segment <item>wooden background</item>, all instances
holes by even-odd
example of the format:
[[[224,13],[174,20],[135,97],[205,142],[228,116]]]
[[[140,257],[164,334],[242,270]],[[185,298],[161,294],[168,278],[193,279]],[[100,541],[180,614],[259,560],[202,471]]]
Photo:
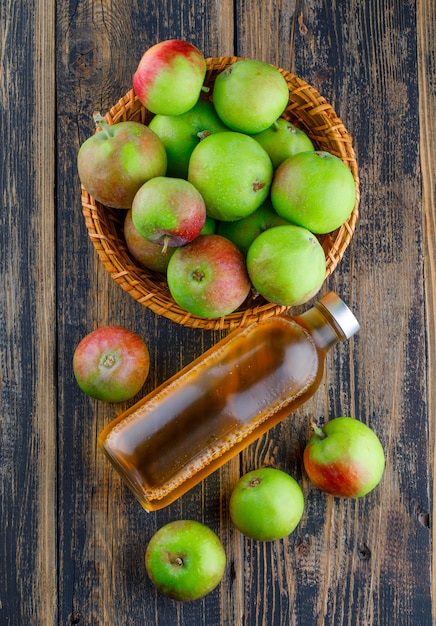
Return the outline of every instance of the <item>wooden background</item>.
[[[432,622],[431,528],[435,427],[435,195],[436,21],[434,0],[219,0],[169,1],[139,0],[0,0],[0,138],[1,142],[0,369],[0,626],[56,625],[151,626],[316,626],[430,626]],[[361,220],[344,259],[323,290],[333,289],[352,307],[362,326],[360,334],[333,352],[320,390],[312,400],[256,444],[167,509],[151,514],[144,512],[96,447],[97,434],[122,409],[86,398],[74,382],[71,364],[74,347],[91,329],[111,323],[125,325],[145,337],[151,353],[151,371],[143,393],[153,388],[218,340],[219,334],[182,328],[148,311],[113,283],[94,252],[82,219],[76,161],[79,145],[93,132],[92,111],[105,112],[131,87],[131,77],[143,51],[157,41],[174,37],[189,39],[208,56],[235,55],[254,57],[290,69],[315,86],[332,104],[354,138],[361,176]],[[301,459],[310,416],[325,419],[348,413],[366,422],[381,436],[388,464],[381,486],[361,501],[334,500],[312,488],[302,470]],[[147,541],[164,522],[181,518],[198,518],[216,531],[224,543],[229,562],[221,585],[203,600],[181,605],[156,593],[145,573],[143,558]],[[262,544],[243,538],[229,523],[228,496],[240,473],[265,464],[278,466],[298,478],[306,496],[306,512],[297,530],[284,541]]]

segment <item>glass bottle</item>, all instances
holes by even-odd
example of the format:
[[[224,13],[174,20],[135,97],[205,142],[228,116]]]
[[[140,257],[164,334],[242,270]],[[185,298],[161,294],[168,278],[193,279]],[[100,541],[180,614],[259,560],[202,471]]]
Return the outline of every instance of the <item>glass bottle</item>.
[[[297,316],[282,314],[234,331],[110,423],[99,436],[99,442],[107,456],[145,509],[151,511],[167,506],[221,466],[278,423],[314,394],[321,381],[326,353],[339,341],[346,340],[359,330],[359,324],[353,314],[337,295],[331,292],[318,300],[312,308]]]

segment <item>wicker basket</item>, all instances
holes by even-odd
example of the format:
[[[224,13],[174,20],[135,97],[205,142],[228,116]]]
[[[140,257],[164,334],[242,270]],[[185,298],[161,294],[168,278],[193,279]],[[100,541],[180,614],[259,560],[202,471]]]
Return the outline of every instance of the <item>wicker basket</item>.
[[[185,326],[210,330],[229,329],[244,327],[253,322],[283,312],[289,308],[269,303],[259,296],[255,297],[250,296],[237,311],[217,319],[201,318],[186,312],[177,305],[172,298],[164,276],[141,267],[130,256],[123,234],[125,211],[106,207],[98,203],[82,188],[82,208],[89,236],[101,260],[113,279],[136,300],[156,313]],[[288,71],[278,68],[287,81],[289,88],[289,103],[283,116],[307,133],[317,149],[328,151],[342,159],[349,167],[355,180],[357,193],[355,206],[347,222],[334,232],[319,237],[326,256],[326,278],[335,270],[351,240],[358,217],[359,193],[359,181],[357,165],[351,137],[331,106],[312,86]],[[109,124],[130,120],[148,124],[153,115],[142,106],[131,89],[105,116]],[[208,58],[205,85],[209,87],[209,98],[216,77],[222,70],[240,58],[238,57]]]

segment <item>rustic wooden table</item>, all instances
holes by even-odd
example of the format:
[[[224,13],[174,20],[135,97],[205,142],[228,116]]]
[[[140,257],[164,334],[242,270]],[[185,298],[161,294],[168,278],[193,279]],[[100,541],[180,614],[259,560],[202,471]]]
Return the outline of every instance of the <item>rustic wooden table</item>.
[[[319,0],[224,1],[76,0],[1,0],[0,49],[1,218],[0,305],[1,404],[0,431],[0,622],[1,626],[56,625],[262,626],[313,625],[430,626],[432,622],[432,558],[431,523],[436,405],[434,316],[436,311],[435,204],[436,18],[434,0],[323,1]],[[323,291],[333,289],[352,307],[362,326],[361,333],[330,356],[323,382],[314,398],[249,449],[168,508],[147,515],[97,449],[97,435],[121,408],[91,400],[79,391],[72,374],[72,354],[79,340],[92,329],[114,322],[132,328],[147,340],[151,356],[151,370],[144,394],[219,340],[221,333],[188,329],[156,316],[116,285],[101,264],[88,237],[81,210],[76,158],[79,146],[93,131],[92,111],[106,112],[131,86],[131,77],[143,51],[155,42],[172,37],[188,39],[208,56],[233,55],[255,57],[291,70],[316,87],[333,106],[353,137],[361,175],[361,218],[349,249]],[[380,487],[359,502],[333,499],[311,487],[300,462],[310,415],[324,419],[348,413],[370,424],[382,439],[388,464]],[[221,585],[202,600],[181,605],[156,593],[142,565],[146,544],[157,527],[178,518],[193,518],[208,524],[222,538],[229,562]],[[301,482],[306,498],[306,512],[297,530],[284,541],[262,544],[243,538],[229,523],[228,493],[241,473],[266,463],[289,471]]]

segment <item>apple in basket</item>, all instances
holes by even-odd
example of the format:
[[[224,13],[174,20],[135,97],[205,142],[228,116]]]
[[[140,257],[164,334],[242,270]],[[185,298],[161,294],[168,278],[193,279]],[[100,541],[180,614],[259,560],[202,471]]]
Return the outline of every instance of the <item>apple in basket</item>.
[[[85,190],[99,202],[109,207],[123,209],[131,207],[135,195],[141,186],[148,180],[156,176],[165,176],[167,165],[167,158],[164,145],[157,135],[145,125],[132,121],[127,121],[109,125],[99,113],[94,113],[94,121],[101,130],[88,138],[80,147],[77,159],[79,178]]]
[[[177,39],[170,39],[158,43],[147,49],[144,53],[133,77],[133,84],[134,90],[140,102],[152,113],[167,115],[180,115],[191,109],[198,101],[203,85],[206,73],[206,62],[202,52],[189,42]]]
[[[259,142],[269,155],[273,164],[274,170],[287,158],[301,152],[315,150],[313,143],[306,133],[284,118],[279,118],[266,130],[253,137]]]
[[[139,265],[162,274],[166,274],[167,267],[170,259],[176,248],[167,248],[166,252],[164,255],[162,245],[151,242],[141,236],[133,224],[132,215],[132,208],[126,214],[124,222],[124,226],[123,230],[128,250],[130,254]]]

